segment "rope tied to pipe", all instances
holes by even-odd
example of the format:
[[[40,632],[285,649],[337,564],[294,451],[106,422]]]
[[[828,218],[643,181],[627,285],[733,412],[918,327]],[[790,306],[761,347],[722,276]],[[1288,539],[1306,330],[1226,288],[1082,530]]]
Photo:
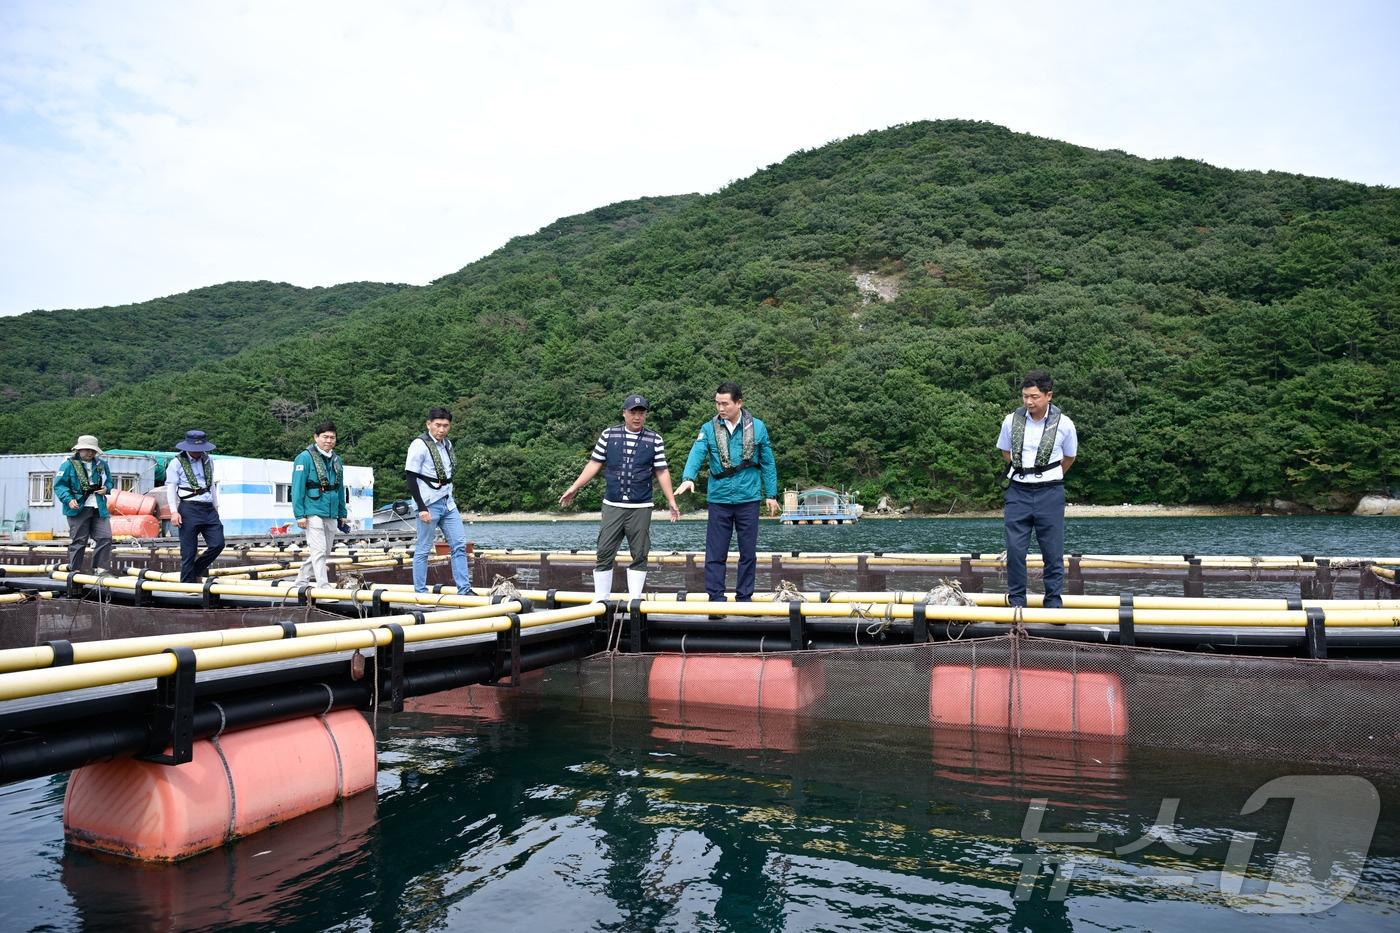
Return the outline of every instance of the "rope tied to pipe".
[[[855,630],[856,645],[859,646],[860,629],[864,627],[866,635],[877,636],[891,626],[893,619],[894,603],[885,603],[883,610],[880,615],[874,614],[874,603],[868,604],[851,603],[850,617],[870,623],[863,627],[858,621]]]
[[[929,590],[920,601],[927,605],[976,607],[975,601],[967,596],[957,579],[940,578],[937,585]],[[959,623],[947,621],[947,638],[954,641],[961,639],[972,621]]]
[[[503,600],[515,600],[520,598],[520,593],[515,583],[516,578],[514,574],[508,576],[497,574],[493,579],[489,592],[489,596],[501,596]]]
[[[370,585],[365,579],[363,573],[351,570],[347,570],[339,573],[336,579],[336,588],[355,590],[370,589]]]
[[[975,601],[968,597],[958,581],[945,578],[940,578],[937,585],[929,590],[920,601],[930,605],[955,606],[976,606]]]
[[[786,580],[781,580],[779,586],[774,592],[773,602],[804,602],[808,601],[806,596],[790,581]]]

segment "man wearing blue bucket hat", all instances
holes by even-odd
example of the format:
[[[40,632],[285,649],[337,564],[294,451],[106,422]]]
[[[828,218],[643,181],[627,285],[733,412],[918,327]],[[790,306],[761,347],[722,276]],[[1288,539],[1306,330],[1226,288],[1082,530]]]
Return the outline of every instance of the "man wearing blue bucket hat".
[[[172,515],[172,522],[179,530],[181,557],[181,582],[199,582],[224,548],[224,529],[218,514],[213,462],[209,454],[215,447],[202,430],[190,430],[176,446],[180,453],[167,464],[166,475],[167,496]],[[199,535],[204,537],[205,551],[198,553]]]

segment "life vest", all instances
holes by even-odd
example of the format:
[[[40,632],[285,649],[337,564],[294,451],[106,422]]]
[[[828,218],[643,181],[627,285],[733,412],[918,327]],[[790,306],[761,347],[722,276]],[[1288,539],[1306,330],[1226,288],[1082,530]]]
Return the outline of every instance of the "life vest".
[[[1011,453],[1010,470],[1013,477],[1021,477],[1030,474],[1040,477],[1046,472],[1061,465],[1061,461],[1050,461],[1056,442],[1061,413],[1059,408],[1051,404],[1048,410],[1044,427],[1037,450],[1033,466],[1027,467],[1022,466],[1025,434],[1028,417],[1026,409],[1023,405],[1013,413],[1011,429]]]
[[[306,448],[316,475],[315,485],[307,483],[307,497],[314,500],[320,499],[325,493],[340,489],[343,473],[343,462],[340,457],[332,452],[329,471],[326,465],[326,459],[317,445],[313,444]]]
[[[660,434],[645,428],[635,436],[635,442],[629,452],[627,442],[630,433],[623,427],[613,427],[607,435],[605,500],[615,503],[651,503],[653,496],[653,481],[655,453]]]
[[[452,482],[452,478],[456,472],[456,464],[454,451],[450,439],[445,439],[443,443],[446,449],[448,460],[445,468],[437,442],[425,431],[419,437],[425,444],[432,460],[435,473],[433,478],[420,473],[414,475],[432,490],[440,489]]]
[[[75,455],[72,459],[75,473],[78,480],[80,492],[78,498],[80,502],[90,495],[103,485],[101,481],[102,467],[100,461],[96,458],[92,461],[93,471],[89,471],[87,465],[80,457]]]
[[[712,422],[714,434],[722,469],[711,474],[711,479],[723,479],[750,468],[758,469],[759,465],[754,457],[755,445],[754,417],[746,410],[742,410],[739,430],[742,434],[741,461],[737,464],[731,464],[729,445],[732,435],[726,421],[717,415]]]
[[[179,497],[182,501],[192,499],[211,492],[214,480],[214,470],[212,458],[206,454],[202,459],[204,486],[195,477],[192,460],[187,453],[181,451],[177,459],[189,490],[188,494],[179,492]]]

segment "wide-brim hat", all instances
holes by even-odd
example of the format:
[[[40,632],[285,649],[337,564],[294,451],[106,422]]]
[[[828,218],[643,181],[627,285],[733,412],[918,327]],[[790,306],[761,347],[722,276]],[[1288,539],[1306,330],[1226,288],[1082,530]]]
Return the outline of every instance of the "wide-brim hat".
[[[72,449],[74,452],[85,449],[93,450],[96,454],[101,455],[103,452],[99,445],[96,437],[92,435],[80,435]]]
[[[208,441],[205,432],[200,430],[191,430],[186,433],[185,439],[175,445],[178,450],[189,452],[206,452],[215,450],[217,446]]]

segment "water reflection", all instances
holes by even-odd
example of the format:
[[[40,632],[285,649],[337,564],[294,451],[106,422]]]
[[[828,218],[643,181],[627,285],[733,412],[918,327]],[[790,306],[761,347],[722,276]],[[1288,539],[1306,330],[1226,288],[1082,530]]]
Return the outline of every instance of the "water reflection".
[[[61,865],[61,882],[68,891],[84,928],[165,929],[225,929],[238,926],[272,926],[296,922],[302,903],[318,897],[325,888],[375,884],[372,837],[377,811],[375,794],[362,794],[257,834],[235,845],[222,847],[176,864],[140,864],[68,846],[64,850]]]
[[[1059,738],[834,722],[689,705],[657,712],[535,697],[519,708],[516,693],[442,695],[431,710],[381,719],[379,799],[363,796],[177,865],[138,866],[6,837],[4,853],[33,876],[25,897],[11,900],[0,884],[8,924],[52,929],[277,927],[286,931],[373,927],[390,929],[675,930],[935,929],[1000,930],[1263,928],[1381,928],[1400,904],[1395,781],[1386,774],[1365,775],[1380,791],[1381,816],[1359,886],[1325,914],[1261,917],[1240,909],[1273,903],[1260,886],[1287,860],[1328,862],[1332,877],[1360,864],[1345,847],[1299,846],[1279,858],[1297,802],[1283,794],[1246,813],[1251,794],[1294,769],[1286,763],[1234,761]],[[33,782],[0,797],[7,823],[36,824],[60,818],[53,783]],[[1243,834],[1250,835],[1249,880],[1236,891],[1218,875]],[[1322,813],[1345,818],[1343,801],[1334,798]],[[38,902],[69,906],[37,911]]]

